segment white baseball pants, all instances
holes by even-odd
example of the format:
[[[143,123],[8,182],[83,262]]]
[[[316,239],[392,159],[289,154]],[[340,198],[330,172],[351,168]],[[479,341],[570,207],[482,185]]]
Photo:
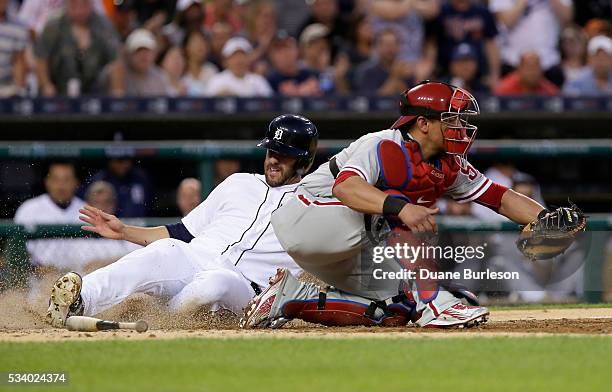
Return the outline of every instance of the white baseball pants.
[[[144,293],[169,299],[169,308],[173,311],[187,311],[194,310],[203,305],[210,306],[212,310],[224,308],[236,313],[240,313],[255,293],[249,282],[241,273],[230,266],[222,265],[211,260],[203,261],[197,249],[182,241],[174,239],[162,239],[123,257],[116,262],[85,276],[81,293],[85,306],[84,314],[89,316],[97,314],[121,302],[134,293]]]

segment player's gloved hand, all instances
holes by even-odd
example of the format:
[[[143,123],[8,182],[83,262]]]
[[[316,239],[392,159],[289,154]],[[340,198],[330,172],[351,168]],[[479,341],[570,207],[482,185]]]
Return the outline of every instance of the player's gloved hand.
[[[574,204],[570,202],[570,207],[560,207],[552,211],[544,210],[538,215],[538,219],[524,227],[517,242],[518,249],[528,258],[534,260],[549,259],[562,253],[574,242],[576,235],[586,229],[586,217],[582,211]]]
[[[440,212],[438,207],[433,209],[422,206],[411,204],[406,204],[400,212],[398,216],[403,223],[413,232],[421,233],[422,232],[437,232],[437,225],[433,216]]]
[[[119,220],[116,216],[106,213],[97,208],[87,205],[78,211],[82,214],[79,218],[81,220],[91,225],[92,226],[81,226],[82,230],[93,232],[98,234],[106,238],[112,239],[123,240],[124,238],[124,234],[125,224]]]

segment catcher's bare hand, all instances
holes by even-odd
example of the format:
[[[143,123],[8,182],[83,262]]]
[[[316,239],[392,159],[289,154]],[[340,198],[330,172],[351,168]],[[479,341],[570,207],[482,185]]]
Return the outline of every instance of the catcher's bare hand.
[[[437,232],[437,225],[433,216],[439,212],[439,208],[429,208],[422,206],[411,204],[406,204],[400,212],[398,216],[405,225],[413,232],[421,233],[422,232]]]
[[[106,238],[120,240],[124,239],[124,234],[125,224],[119,220],[116,216],[106,213],[97,208],[87,205],[78,211],[82,214],[79,219],[89,224],[91,226],[81,226],[82,230],[93,232],[98,234]]]

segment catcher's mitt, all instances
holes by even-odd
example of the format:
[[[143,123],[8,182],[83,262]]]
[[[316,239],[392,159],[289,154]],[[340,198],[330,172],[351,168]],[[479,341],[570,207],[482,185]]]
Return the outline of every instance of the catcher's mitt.
[[[584,231],[586,227],[586,217],[582,211],[574,204],[570,202],[570,207],[560,207],[552,211],[544,210],[539,214],[537,219],[524,227],[517,242],[518,249],[527,257],[532,260],[536,260],[549,259],[563,253],[574,241],[577,234]]]

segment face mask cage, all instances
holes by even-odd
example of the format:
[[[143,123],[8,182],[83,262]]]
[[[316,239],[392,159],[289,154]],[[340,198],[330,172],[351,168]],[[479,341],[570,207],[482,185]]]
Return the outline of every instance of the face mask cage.
[[[445,128],[443,134],[446,152],[452,155],[458,155],[464,158],[476,137],[477,130],[477,126],[469,123],[472,117],[480,114],[480,110],[476,99],[468,92],[457,87],[454,91],[449,103],[449,110],[441,113],[441,121]]]

